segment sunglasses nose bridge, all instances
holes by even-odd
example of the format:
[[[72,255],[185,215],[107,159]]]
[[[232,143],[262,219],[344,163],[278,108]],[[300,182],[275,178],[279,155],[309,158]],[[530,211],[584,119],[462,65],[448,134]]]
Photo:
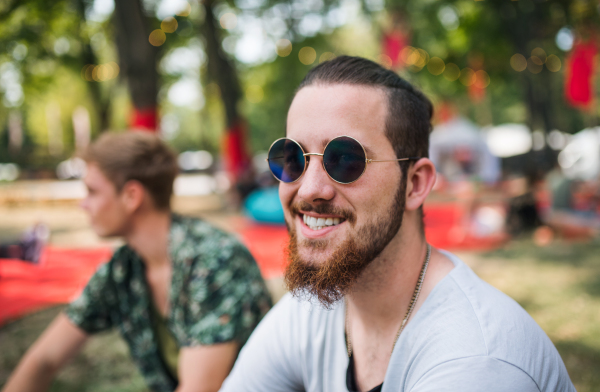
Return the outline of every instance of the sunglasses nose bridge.
[[[303,176],[308,171],[308,167],[310,163],[310,157],[313,156],[319,156],[323,157],[324,154],[318,153],[305,153],[302,155],[306,158],[305,167],[305,173],[304,171]],[[324,171],[326,172],[324,162],[321,162],[321,165]]]
[[[326,171],[322,162],[313,162],[313,165],[310,164],[310,156],[312,155],[323,156],[323,154],[311,153],[305,154],[307,160],[305,170],[301,178],[298,182],[297,194],[300,199],[308,202],[313,203],[319,200],[331,200],[335,195],[335,190],[333,184],[329,175]]]

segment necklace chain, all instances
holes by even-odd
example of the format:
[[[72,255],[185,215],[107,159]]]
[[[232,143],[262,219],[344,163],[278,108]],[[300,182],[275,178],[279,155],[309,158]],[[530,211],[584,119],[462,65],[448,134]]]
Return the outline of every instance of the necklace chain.
[[[427,243],[427,250],[425,259],[414,291],[412,296],[411,301],[401,325],[396,334],[392,347],[392,352],[400,335],[404,328],[415,306],[419,296],[425,276],[430,259],[431,253],[431,246]],[[346,306],[345,316],[346,338],[347,351],[348,357],[350,357],[353,349],[351,335],[350,325],[348,321],[348,311]]]

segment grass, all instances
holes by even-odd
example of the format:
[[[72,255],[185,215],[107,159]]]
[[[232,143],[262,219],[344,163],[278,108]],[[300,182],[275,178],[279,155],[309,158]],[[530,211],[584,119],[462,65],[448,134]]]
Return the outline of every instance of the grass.
[[[80,354],[61,371],[50,388],[49,392],[137,392],[148,391],[140,373],[130,358],[128,347],[120,337],[118,331],[99,334],[89,341]],[[4,385],[8,378],[12,369],[16,366],[21,356],[51,321],[64,307],[60,306],[41,311],[0,328],[0,388]]]
[[[578,392],[600,391],[600,306],[600,242],[581,244],[556,241],[546,248],[538,248],[527,238],[510,243],[502,249],[486,253],[466,253],[460,255],[481,277],[519,302],[533,317],[553,341],[562,357]],[[131,392],[146,391],[143,380],[129,356],[127,347],[116,332],[99,335],[88,344],[80,355],[59,374],[52,387],[52,392]],[[39,312],[0,328],[0,387],[5,383],[11,371],[27,348],[62,308],[57,307]]]

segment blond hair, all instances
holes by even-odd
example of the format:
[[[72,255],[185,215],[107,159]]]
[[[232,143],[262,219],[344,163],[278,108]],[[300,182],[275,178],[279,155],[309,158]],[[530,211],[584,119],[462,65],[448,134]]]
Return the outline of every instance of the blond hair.
[[[102,135],[86,149],[82,156],[86,162],[96,164],[107,178],[116,186],[117,192],[121,190],[126,183],[133,180],[141,183],[151,196],[156,208],[162,210],[170,208],[170,201],[173,191],[174,180],[179,171],[175,153],[162,141],[156,135],[145,132],[127,132],[123,133],[106,133]]]

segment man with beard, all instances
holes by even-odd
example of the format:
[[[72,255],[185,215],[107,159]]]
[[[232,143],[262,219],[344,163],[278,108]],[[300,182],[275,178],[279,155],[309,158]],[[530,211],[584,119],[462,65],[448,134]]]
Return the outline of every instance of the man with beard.
[[[561,358],[548,337],[518,304],[482,281],[455,255],[430,248],[424,235],[422,205],[433,186],[436,174],[434,164],[427,158],[432,105],[426,97],[394,73],[362,58],[342,56],[313,68],[301,83],[287,115],[287,137],[274,142],[268,153],[269,168],[280,182],[279,191],[290,235],[289,262],[285,277],[290,293],[263,319],[245,346],[221,391],[231,392],[266,391],[574,391]]]

